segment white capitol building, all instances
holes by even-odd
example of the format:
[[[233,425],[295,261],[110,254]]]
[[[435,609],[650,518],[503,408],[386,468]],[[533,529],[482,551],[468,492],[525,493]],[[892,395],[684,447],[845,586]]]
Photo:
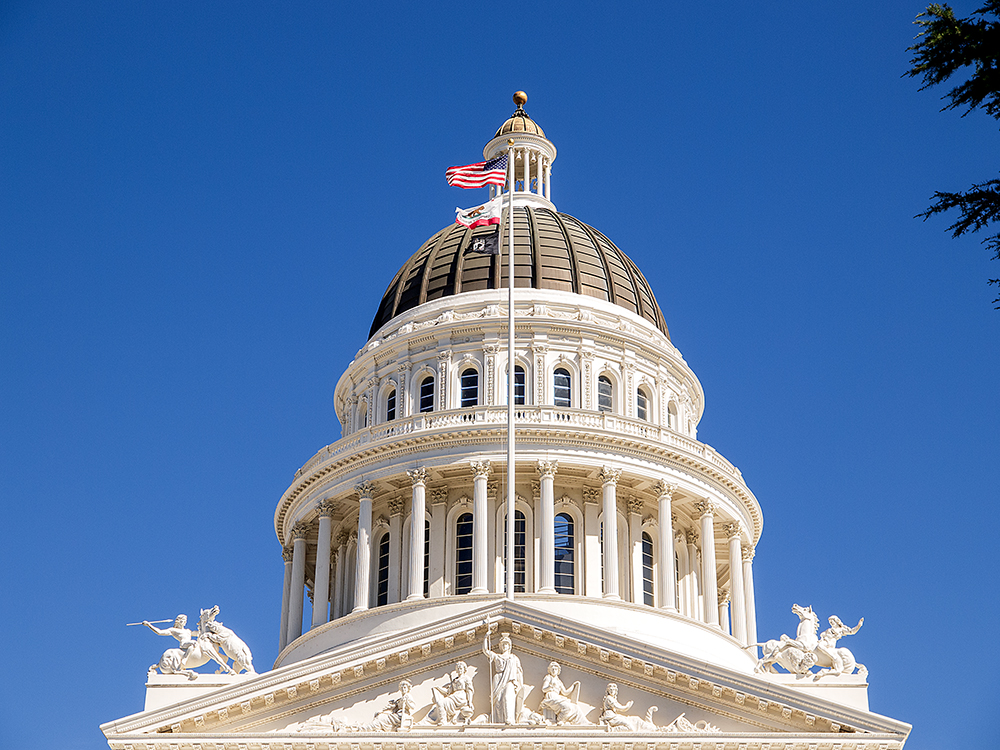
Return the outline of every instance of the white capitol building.
[[[101,726],[112,749],[243,750],[888,750],[902,747],[911,727],[868,710],[867,673],[837,639],[856,632],[828,614],[796,606],[801,628],[789,640],[758,649],[750,645],[781,635],[756,633],[753,560],[763,528],[762,508],[735,466],[696,436],[705,401],[700,383],[674,344],[652,290],[636,265],[601,232],[555,208],[552,172],[557,150],[515,97],[517,109],[483,148],[486,159],[514,150],[514,184],[494,189],[514,203],[514,353],[508,360],[507,223],[500,228],[501,256],[476,252],[476,240],[496,233],[496,226],[449,225],[422,244],[388,284],[366,342],[336,384],[334,400],[343,436],[307,460],[277,504],[273,523],[285,557],[278,658],[270,672],[228,675],[149,674],[145,711]],[[513,592],[507,592],[507,377],[514,365],[514,479]],[[207,626],[189,637],[212,640]],[[770,671],[772,659],[793,673]]]

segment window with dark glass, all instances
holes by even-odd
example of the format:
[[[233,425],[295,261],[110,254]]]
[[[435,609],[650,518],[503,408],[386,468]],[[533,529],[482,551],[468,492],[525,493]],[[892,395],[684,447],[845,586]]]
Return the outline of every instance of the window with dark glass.
[[[612,412],[612,384],[610,379],[603,375],[598,378],[598,410],[604,412]]]
[[[396,390],[392,389],[388,394],[386,400],[386,421],[393,421],[396,417]]]
[[[425,597],[429,597],[429,583],[430,577],[429,573],[430,553],[430,521],[425,519],[424,540],[424,565],[423,592]]]
[[[526,404],[526,376],[524,368],[515,364],[514,375],[514,401],[515,405],[522,405]]]
[[[389,534],[384,534],[379,543],[377,553],[376,601],[376,606],[381,606],[388,603],[389,571],[389,555],[390,539]]]
[[[646,605],[654,606],[653,561],[653,544],[650,535],[644,532],[641,539],[642,545],[642,568],[643,600]]]
[[[565,513],[559,513],[554,520],[554,530],[555,534],[554,545],[555,554],[554,569],[555,574],[554,581],[556,592],[562,594],[575,594],[575,578],[574,555],[575,550],[574,529],[574,523],[572,517]]]
[[[419,412],[431,412],[434,408],[434,376],[428,376],[421,381],[419,396]]]
[[[517,510],[514,517],[514,537],[515,541],[514,548],[514,587],[515,593],[522,593],[526,591],[526,522],[524,512]],[[504,553],[506,562],[507,529],[505,516],[504,523]]]
[[[472,588],[473,548],[473,514],[464,512],[458,519],[456,526],[455,594],[468,594]]]
[[[554,371],[553,377],[554,405],[561,407],[571,407],[571,375],[565,368],[559,368]]]
[[[461,408],[478,406],[479,382],[479,374],[477,370],[470,368],[463,371],[460,378],[460,390]]]
[[[648,399],[646,393],[640,388],[637,392],[637,417],[642,420],[648,420]]]

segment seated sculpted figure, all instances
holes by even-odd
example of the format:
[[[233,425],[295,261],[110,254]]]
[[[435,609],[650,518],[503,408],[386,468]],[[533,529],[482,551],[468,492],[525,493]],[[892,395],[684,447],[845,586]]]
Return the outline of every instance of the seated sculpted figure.
[[[578,704],[580,681],[575,681],[568,689],[560,679],[561,666],[554,661],[549,664],[546,676],[543,680],[542,686],[543,698],[539,706],[539,710],[547,710],[553,712],[555,724],[568,724],[575,725],[588,724],[584,711]]]
[[[390,700],[386,707],[374,715],[373,722],[356,727],[354,731],[374,731],[378,732],[401,731],[409,731],[412,726],[412,715],[416,705],[410,694],[413,685],[409,680],[405,679],[399,683],[400,697]]]
[[[472,679],[467,672],[467,664],[463,661],[459,661],[455,666],[455,671],[449,674],[449,684],[441,688],[432,686],[432,698],[434,705],[428,715],[428,719],[435,724],[468,724],[473,714],[473,695],[474,691]]]
[[[633,704],[631,700],[623,704],[618,701],[618,687],[616,683],[609,683],[603,700],[600,723],[607,727],[609,731],[656,731],[657,727],[652,722],[652,714],[658,709],[654,705],[647,710],[646,718],[625,715],[624,712],[630,710]]]

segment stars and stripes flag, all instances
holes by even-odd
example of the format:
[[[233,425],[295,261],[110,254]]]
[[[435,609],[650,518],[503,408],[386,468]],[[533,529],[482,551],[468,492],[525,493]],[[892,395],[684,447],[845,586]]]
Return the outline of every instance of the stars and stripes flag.
[[[501,219],[502,197],[499,196],[486,203],[469,209],[456,208],[456,223],[471,228],[488,225],[500,225]]]
[[[488,161],[467,165],[449,167],[446,171],[446,178],[449,185],[465,188],[477,188],[492,184],[497,185],[505,185],[508,160],[507,153]]]

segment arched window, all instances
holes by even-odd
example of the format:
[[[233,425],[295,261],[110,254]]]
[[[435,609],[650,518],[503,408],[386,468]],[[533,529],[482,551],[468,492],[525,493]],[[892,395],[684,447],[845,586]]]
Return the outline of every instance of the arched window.
[[[598,377],[598,410],[602,412],[611,412],[613,404],[612,399],[612,384],[610,379],[604,375]]]
[[[672,400],[668,405],[668,427],[676,431],[679,428],[678,423],[678,417],[677,406]]]
[[[565,513],[559,513],[554,520],[554,548],[555,552],[554,571],[554,583],[557,594],[575,594],[575,570],[574,561],[575,545],[574,522],[571,516]]]
[[[648,533],[643,532],[641,540],[642,546],[642,572],[643,600],[646,605],[654,607],[653,559],[653,545],[652,540]]]
[[[389,391],[386,397],[386,421],[393,421],[396,417],[396,391],[394,387],[393,389]]]
[[[368,424],[368,408],[367,401],[362,400],[359,404],[359,420],[360,428],[363,429],[367,428]]]
[[[419,412],[423,413],[433,411],[434,407],[434,389],[435,382],[433,376],[427,376],[421,382],[419,396]]]
[[[553,378],[553,385],[554,405],[561,407],[571,407],[571,376],[567,369],[559,368],[554,371]]]
[[[389,556],[390,538],[389,534],[384,534],[379,543],[377,553],[376,601],[376,606],[381,606],[388,603],[389,574]]]
[[[514,372],[514,401],[515,405],[522,405],[526,404],[526,376],[524,368],[519,365],[515,365]]]
[[[515,593],[522,593],[526,591],[526,525],[525,514],[519,510],[515,510],[514,521],[514,587]],[[504,515],[504,552],[506,564],[506,550],[507,538],[506,515]]]
[[[458,518],[456,526],[455,592],[458,595],[470,593],[472,587],[473,551],[473,514],[465,513]]]
[[[648,420],[649,408],[649,400],[645,391],[641,387],[637,391],[637,404],[636,415],[638,419],[646,421]]]
[[[479,374],[477,370],[473,368],[468,368],[462,372],[460,379],[460,390],[461,408],[478,406],[479,384]]]

